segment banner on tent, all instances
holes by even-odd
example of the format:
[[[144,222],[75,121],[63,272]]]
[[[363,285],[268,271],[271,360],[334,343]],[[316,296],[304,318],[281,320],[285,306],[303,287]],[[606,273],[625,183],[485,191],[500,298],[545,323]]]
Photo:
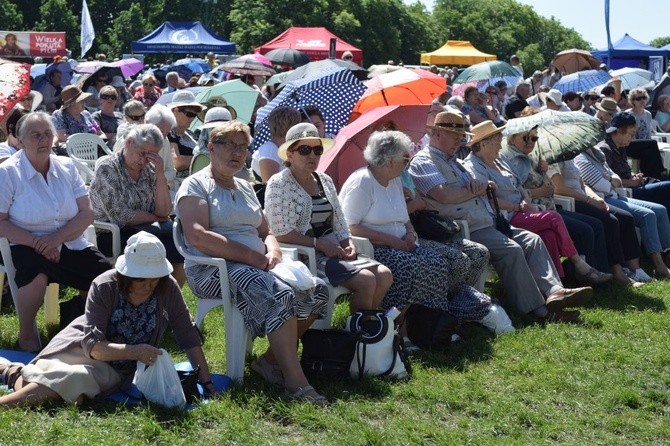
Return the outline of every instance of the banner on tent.
[[[8,31],[0,31],[0,57],[6,56],[53,57],[57,55],[66,56],[65,32],[30,32]]]
[[[664,73],[663,66],[663,62],[664,58],[661,56],[649,56],[649,66],[648,70],[652,72],[652,80],[658,83],[661,79]]]

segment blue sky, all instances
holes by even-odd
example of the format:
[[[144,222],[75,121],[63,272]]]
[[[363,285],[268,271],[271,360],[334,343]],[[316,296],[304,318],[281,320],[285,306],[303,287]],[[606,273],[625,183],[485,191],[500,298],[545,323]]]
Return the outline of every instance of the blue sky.
[[[670,36],[670,28],[668,24],[670,18],[670,0],[610,0],[610,27],[612,42],[616,41],[626,33],[640,41],[646,43],[657,37]],[[548,18],[553,16],[565,26],[576,31],[595,48],[604,48],[607,44],[604,15],[604,0],[517,0],[517,2],[533,6],[537,13]],[[433,0],[421,0],[428,8],[432,10]],[[407,3],[414,3],[414,0],[403,0]],[[473,7],[477,1],[473,0]]]

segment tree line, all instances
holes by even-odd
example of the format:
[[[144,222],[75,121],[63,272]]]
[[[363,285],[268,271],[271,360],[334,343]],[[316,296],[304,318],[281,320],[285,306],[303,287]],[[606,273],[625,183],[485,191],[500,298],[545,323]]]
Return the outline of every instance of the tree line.
[[[407,64],[419,64],[420,53],[436,50],[448,40],[469,40],[481,51],[498,55],[499,60],[507,60],[511,54],[520,55],[526,71],[540,69],[548,64],[556,53],[569,48],[592,49],[576,30],[563,26],[557,19],[539,16],[531,6],[520,4],[513,0],[436,0],[432,11],[428,11],[422,3],[405,4],[402,0],[117,0],[87,0],[97,38],[87,56],[103,53],[113,58],[129,52],[131,42],[144,36],[166,21],[201,21],[218,35],[236,43],[238,53],[243,54],[273,38],[290,26],[323,26],[343,39],[363,50],[365,65],[384,63],[390,59]],[[65,31],[68,48],[78,57],[80,53],[80,19],[82,0],[0,0],[0,29],[20,31]],[[158,55],[156,61],[164,61],[165,55]]]

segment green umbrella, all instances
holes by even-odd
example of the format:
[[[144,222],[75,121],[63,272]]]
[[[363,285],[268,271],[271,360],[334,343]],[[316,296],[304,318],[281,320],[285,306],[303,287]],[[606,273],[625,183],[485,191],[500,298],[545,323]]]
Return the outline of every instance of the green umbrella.
[[[233,107],[237,114],[237,119],[246,123],[250,122],[259,93],[260,92],[238,79],[223,82],[199,92],[196,96],[196,101],[202,104],[206,104],[211,98],[218,97],[223,97],[229,106]],[[196,126],[200,125],[199,121]]]
[[[519,77],[519,73],[509,64],[503,61],[486,61],[471,66],[462,71],[453,82],[453,84],[463,84],[467,82],[481,81],[496,78],[515,77]]]

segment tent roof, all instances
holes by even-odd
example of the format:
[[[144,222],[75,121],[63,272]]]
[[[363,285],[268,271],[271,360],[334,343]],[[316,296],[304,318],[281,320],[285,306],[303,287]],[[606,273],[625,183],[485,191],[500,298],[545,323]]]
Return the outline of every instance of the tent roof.
[[[334,34],[324,27],[291,27],[270,41],[256,48],[255,51],[264,54],[273,49],[286,48],[292,48],[306,53],[312,61],[315,61],[327,58],[329,54],[330,38],[336,38],[336,57],[341,58],[343,52],[348,51],[352,53],[354,62],[358,64],[362,64],[362,50],[349,44]]]
[[[612,44],[613,48],[611,54],[612,58],[619,57],[637,57],[660,56],[670,56],[670,51],[667,49],[654,47],[643,43],[635,39],[626,33],[622,38]],[[608,56],[608,48],[603,48],[592,52],[592,55],[602,60],[606,59]]]
[[[470,41],[466,41],[448,40],[442,47],[432,52],[421,54],[420,64],[451,65],[471,65],[482,62],[496,60],[497,58],[495,55],[484,53],[475,48]]]
[[[134,53],[205,53],[209,51],[223,53],[235,53],[235,44],[227,41],[216,35],[210,30],[198,21],[194,22],[166,22],[146,36],[138,40],[131,43],[131,48]]]

